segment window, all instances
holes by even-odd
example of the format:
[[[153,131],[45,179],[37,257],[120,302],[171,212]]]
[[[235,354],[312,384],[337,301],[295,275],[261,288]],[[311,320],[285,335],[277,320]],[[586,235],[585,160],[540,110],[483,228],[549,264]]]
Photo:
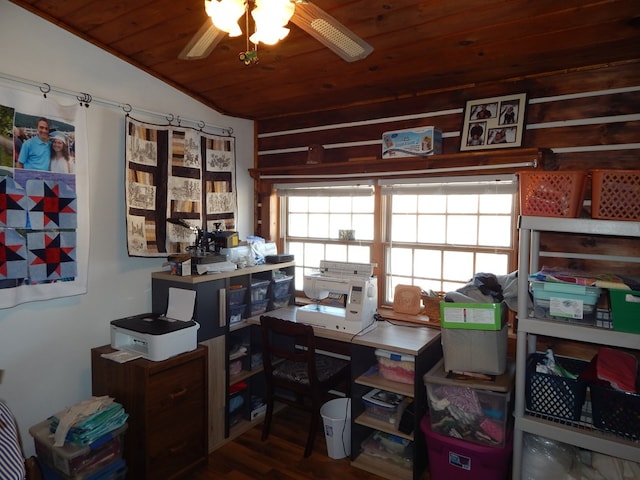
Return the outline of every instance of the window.
[[[395,286],[399,284],[417,285],[426,290],[443,291],[455,290],[465,284],[478,272],[505,274],[515,269],[515,205],[517,186],[513,176],[477,176],[440,179],[380,179],[374,196],[373,185],[336,184],[276,185],[281,201],[282,234],[285,251],[294,255],[296,263],[296,290],[302,291],[304,274],[313,271],[323,259],[352,262],[377,264],[382,303],[392,303]],[[349,239],[348,230],[353,232],[353,240]],[[340,231],[347,231],[347,235],[341,238]],[[378,233],[376,225],[383,225]]]
[[[399,284],[417,285],[425,290],[446,291],[456,290],[467,283],[475,273],[484,272],[500,275],[509,273],[515,265],[515,203],[516,183],[511,176],[499,177],[465,177],[416,183],[399,183],[395,181],[381,181],[382,192],[385,196],[385,239],[384,243],[386,279],[384,293],[386,302],[391,304],[395,287]]]
[[[283,233],[285,251],[294,255],[296,262],[296,291],[302,291],[304,274],[310,273],[318,268],[321,260],[329,259],[339,261],[362,263],[372,263],[371,246],[374,240],[374,198],[372,185],[342,184],[333,181],[330,185],[314,184],[310,186],[286,185],[275,185],[279,196],[283,197],[282,205]]]

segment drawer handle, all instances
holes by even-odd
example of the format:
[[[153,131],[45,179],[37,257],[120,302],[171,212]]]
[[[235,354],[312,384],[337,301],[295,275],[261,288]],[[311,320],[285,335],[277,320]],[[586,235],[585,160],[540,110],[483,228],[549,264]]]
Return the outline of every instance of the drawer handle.
[[[187,388],[184,388],[184,387],[180,390],[172,393],[168,396],[173,400],[175,400],[183,396],[187,393]]]
[[[180,453],[185,450],[186,445],[187,444],[183,442],[179,444],[171,447],[169,448],[169,452],[172,456],[173,455]]]

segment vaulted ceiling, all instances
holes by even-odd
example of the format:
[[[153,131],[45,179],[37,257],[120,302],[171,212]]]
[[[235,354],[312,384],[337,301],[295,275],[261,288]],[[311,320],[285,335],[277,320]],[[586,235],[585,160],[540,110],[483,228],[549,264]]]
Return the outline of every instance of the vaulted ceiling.
[[[392,99],[510,79],[618,62],[637,61],[640,57],[640,1],[633,0],[311,0],[367,42],[375,49],[364,59],[349,64],[291,22],[289,36],[275,46],[258,46],[258,63],[246,65],[239,60],[239,53],[247,50],[247,37],[224,37],[210,55],[201,60],[180,60],[177,55],[207,20],[203,0],[11,0],[16,4],[48,20],[159,78],[222,113],[257,120]]]

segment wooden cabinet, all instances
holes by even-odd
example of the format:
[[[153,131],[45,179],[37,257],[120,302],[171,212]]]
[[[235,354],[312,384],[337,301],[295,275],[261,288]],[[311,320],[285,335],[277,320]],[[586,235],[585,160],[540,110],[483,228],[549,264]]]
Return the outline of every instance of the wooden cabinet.
[[[109,395],[122,405],[129,416],[124,445],[124,454],[128,469],[128,478],[139,480],[175,479],[182,478],[205,463],[208,454],[207,445],[208,404],[207,399],[207,348],[201,345],[194,351],[184,353],[160,362],[138,359],[122,364],[102,357],[103,353],[114,351],[109,345],[92,349],[91,353],[92,367],[92,395]]]
[[[422,478],[427,464],[427,452],[425,439],[420,427],[420,421],[427,411],[426,391],[422,377],[442,358],[442,351],[439,330],[426,327],[399,326],[379,322],[375,330],[353,338],[351,347],[352,377],[351,393],[352,397],[352,426],[351,451],[352,465],[391,480]],[[414,405],[413,432],[409,434],[400,433],[393,425],[371,417],[367,414],[362,399],[373,387],[411,397]],[[361,453],[361,443],[377,430],[392,434],[413,442],[412,469]],[[413,384],[401,383],[386,379],[373,369],[378,362],[374,351],[378,348],[391,351],[400,355],[414,356],[414,373]]]
[[[559,422],[525,411],[526,356],[535,349],[537,335],[573,340],[597,346],[604,345],[616,348],[640,350],[640,334],[628,333],[558,320],[536,318],[530,314],[525,295],[518,295],[518,322],[516,364],[516,384],[514,442],[513,480],[520,479],[523,454],[523,434],[531,433],[607,455],[635,461],[640,457],[640,447],[638,442],[598,430],[581,422]],[[520,292],[528,292],[528,274],[538,270],[540,255],[540,232],[559,232],[569,236],[578,235],[628,237],[637,241],[640,237],[640,223],[585,219],[574,219],[539,217],[520,217],[519,267],[518,288]],[[605,262],[617,262],[638,263],[638,257],[602,257]],[[562,254],[569,258],[585,258],[585,252],[573,251]],[[588,258],[599,257],[589,253]]]
[[[262,308],[266,311],[279,307],[278,301],[286,301],[290,304],[294,303],[294,284],[295,262],[286,262],[275,264],[266,264],[225,272],[196,276],[177,276],[164,272],[152,273],[152,312],[161,313],[166,312],[169,287],[188,289],[196,291],[194,319],[199,325],[198,342],[208,347],[209,418],[208,433],[208,451],[210,452],[239,435],[262,419],[251,419],[251,396],[264,395],[264,382],[261,365],[251,366],[251,354],[260,350],[259,337],[245,320]],[[234,418],[230,415],[232,397],[238,397],[230,389],[239,382],[245,382],[247,387],[241,394],[243,402],[242,408]],[[230,356],[235,345],[247,346],[247,353],[239,358],[242,364],[240,371],[230,375]],[[252,284],[264,285],[265,291],[252,290]],[[283,283],[282,279],[290,280]]]

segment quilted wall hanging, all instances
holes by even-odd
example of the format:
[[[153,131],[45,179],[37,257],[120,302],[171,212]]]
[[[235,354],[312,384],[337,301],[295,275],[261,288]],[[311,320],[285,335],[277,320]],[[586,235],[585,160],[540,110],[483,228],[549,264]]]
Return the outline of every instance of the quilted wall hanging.
[[[237,201],[235,187],[235,137],[209,134],[192,128],[169,125],[161,126],[141,122],[126,116],[126,186],[127,247],[130,256],[153,257],[165,257],[169,254],[184,252],[193,244],[197,230],[212,232],[218,229],[232,231],[236,229]],[[166,219],[179,220],[192,227],[187,228]]]
[[[88,160],[87,156],[86,113],[78,104],[62,106],[53,99],[0,87],[0,308],[12,307],[22,303],[83,294],[87,291],[89,235]]]

